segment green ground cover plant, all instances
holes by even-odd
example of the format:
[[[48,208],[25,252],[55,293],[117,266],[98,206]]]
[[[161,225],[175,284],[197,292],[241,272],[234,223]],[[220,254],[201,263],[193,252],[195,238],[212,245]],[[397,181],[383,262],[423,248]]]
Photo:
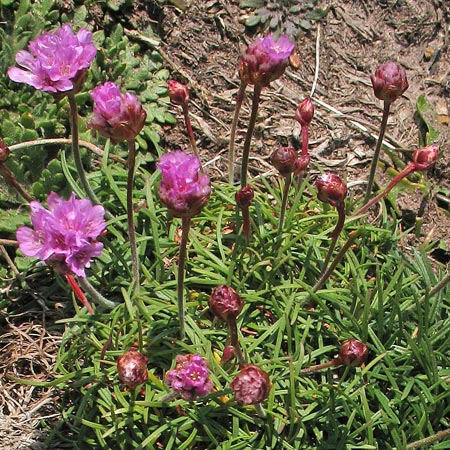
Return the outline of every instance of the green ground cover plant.
[[[426,242],[413,249],[405,244],[409,230],[401,229],[393,200],[381,194],[375,221],[367,218],[363,199],[349,200],[341,185],[313,182],[308,175],[308,141],[303,139],[301,154],[287,168],[277,160],[280,176],[249,178],[241,173],[239,188],[230,180],[206,180],[208,172],[188,124],[185,142],[193,147],[181,164],[174,149],[162,148],[160,126],[175,121],[168,104],[182,105],[184,121],[188,117],[189,87],[171,82],[156,48],[146,55],[130,42],[120,25],[91,34],[97,50],[82,86],[56,91],[65,98],[54,100],[51,92],[14,83],[6,74],[16,54],[45,31],[59,30],[58,20],[71,25],[75,34],[87,26],[85,8],[74,9],[73,15],[56,16],[56,3],[41,1],[30,16],[31,3],[22,0],[16,7],[4,2],[1,11],[15,35],[2,50],[8,57],[0,83],[3,92],[0,125],[5,179],[10,188],[2,190],[1,246],[19,241],[20,249],[10,251],[11,266],[2,269],[4,277],[17,269],[9,294],[0,304],[3,310],[13,312],[18,300],[34,301],[28,286],[39,279],[41,299],[52,309],[55,297],[65,299],[65,319],[46,325],[64,331],[51,380],[15,378],[16,383],[59,389],[61,418],[57,423],[41,423],[48,432],[47,447],[59,441],[73,449],[369,449],[448,448],[450,421],[450,361],[449,275],[444,266],[431,265]],[[254,85],[254,93],[270,87],[270,82],[282,76],[293,48],[286,37],[281,41],[269,37],[256,41],[240,63],[241,85]],[[438,153],[430,134],[411,164],[423,185]],[[81,139],[83,169],[95,197],[88,202],[73,155],[73,134],[78,125]],[[62,223],[83,242],[53,243],[41,236],[54,237]],[[93,89],[111,80],[120,87],[117,93],[90,98]],[[16,180],[33,199],[31,211],[9,181]],[[185,355],[199,355],[194,378],[186,374]],[[345,353],[353,339],[365,349],[359,359]],[[97,218],[82,224],[85,213],[81,204]],[[250,122],[245,146],[251,152],[252,126]],[[75,115],[66,95],[75,99],[78,111]],[[308,109],[308,126],[314,126],[313,110]],[[77,196],[70,207],[65,203],[72,191]],[[254,115],[255,120],[260,95],[254,95]],[[213,293],[227,296],[217,306]],[[245,376],[249,363],[255,371],[249,380]],[[47,139],[67,139],[49,146]],[[233,291],[214,290],[219,286],[231,287]],[[92,131],[93,115],[98,133]]]

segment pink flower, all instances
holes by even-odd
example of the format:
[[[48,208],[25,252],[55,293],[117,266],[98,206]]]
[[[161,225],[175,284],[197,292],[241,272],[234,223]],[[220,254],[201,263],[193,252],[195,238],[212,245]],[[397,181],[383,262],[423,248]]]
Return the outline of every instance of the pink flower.
[[[10,67],[7,72],[11,80],[30,85],[37,89],[52,93],[72,91],[79,91],[84,77],[85,71],[90,65],[96,54],[96,49],[92,41],[92,33],[85,29],[81,28],[75,36],[70,25],[66,24],[57,30],[40,35],[29,44],[29,51],[23,50],[19,51],[16,56],[16,63],[25,69]]]
[[[199,213],[208,201],[211,192],[210,179],[200,171],[200,161],[198,157],[190,155],[180,150],[163,154],[157,166],[162,172],[162,179],[160,183],[158,192],[162,203],[167,207],[173,216],[178,217],[191,217]]]
[[[186,355],[176,355],[176,365],[175,369],[167,371],[165,378],[165,384],[173,389],[174,393],[180,394],[183,399],[191,401],[198,397],[202,397],[208,394],[214,386],[209,378],[210,373],[207,360],[198,354],[190,354]]]
[[[379,66],[376,70],[373,76],[371,76],[371,80],[375,96],[379,99],[389,103],[393,102],[405,92],[409,86],[405,69],[401,66],[394,62],[391,61]]]
[[[250,45],[245,53],[241,56],[239,64],[239,74],[241,79],[244,83],[257,85],[261,87],[266,87],[273,81],[282,75],[287,67],[289,58],[295,47],[288,36],[284,35],[280,36],[276,42],[271,33],[265,37]]]
[[[139,385],[145,383],[148,379],[148,371],[147,366],[148,358],[132,347],[131,349],[124,354],[118,357],[117,362],[117,367],[119,378],[129,389],[134,389]]]
[[[230,387],[234,392],[236,401],[241,404],[246,405],[251,405],[262,402],[264,400],[268,397],[271,387],[271,383],[268,374],[257,366],[252,364],[249,364],[244,366],[231,383]]]
[[[104,209],[101,205],[93,205],[88,199],[76,199],[74,194],[66,201],[60,198],[56,193],[52,192],[47,199],[49,210],[45,209],[38,201],[30,202],[32,227],[20,226],[16,234],[20,249],[26,256],[39,258],[55,268],[62,273],[72,273],[85,278],[85,268],[90,266],[91,259],[101,254],[103,244],[96,240],[105,228]]]
[[[119,87],[114,82],[107,82],[102,85],[98,86],[91,92],[91,96],[95,103],[94,108],[94,117],[89,121],[89,126],[110,139],[114,143],[135,138],[143,128],[146,117],[146,113],[138,99],[131,93],[122,94]]]

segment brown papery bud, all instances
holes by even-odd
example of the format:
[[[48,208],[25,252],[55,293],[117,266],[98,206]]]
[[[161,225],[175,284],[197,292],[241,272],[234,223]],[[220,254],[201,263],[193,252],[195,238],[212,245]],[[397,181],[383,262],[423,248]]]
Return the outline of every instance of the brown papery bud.
[[[296,167],[297,155],[297,151],[292,147],[280,147],[272,153],[271,158],[271,162],[281,175],[285,177],[294,172]]]
[[[340,346],[339,353],[339,358],[342,364],[351,367],[357,367],[362,365],[366,361],[368,354],[368,350],[367,346],[363,343],[353,338],[351,338],[345,342]]]
[[[210,309],[214,315],[225,322],[235,320],[242,310],[244,303],[242,299],[232,287],[223,285],[215,287],[209,299],[208,304]]]
[[[176,105],[186,106],[189,102],[190,98],[190,94],[188,86],[175,80],[170,80],[168,83],[168,87],[169,97],[172,103]]]
[[[271,387],[271,383],[268,374],[256,365],[250,364],[244,366],[231,383],[230,387],[234,392],[236,401],[241,404],[246,405],[253,405],[261,402],[268,397]]]
[[[250,208],[249,207],[254,197],[254,191],[252,187],[248,185],[240,189],[235,195],[236,204],[242,209],[246,208]]]
[[[8,158],[9,158],[10,152],[9,148],[5,145],[2,139],[0,139],[0,163],[2,163],[6,162]]]
[[[148,373],[147,366],[148,358],[133,348],[118,358],[117,363],[117,367],[119,378],[129,389],[134,389],[139,385],[146,382],[148,378]]]
[[[347,188],[345,184],[338,175],[329,173],[327,173],[322,175],[317,178],[315,184],[318,191],[318,199],[325,203],[329,203],[331,205],[336,207],[339,204],[343,203],[346,197],[347,193]]]
[[[415,170],[422,171],[427,170],[434,166],[436,162],[438,156],[439,148],[437,144],[432,144],[424,148],[415,150],[413,154],[413,162],[415,166]]]
[[[405,69],[397,63],[391,61],[379,66],[376,70],[373,76],[371,76],[371,80],[375,96],[379,99],[390,103],[394,101],[402,95],[406,91],[409,86]]]
[[[313,118],[314,114],[314,107],[311,98],[308,97],[299,104],[296,110],[295,117],[298,123],[302,126],[308,126],[311,122]]]

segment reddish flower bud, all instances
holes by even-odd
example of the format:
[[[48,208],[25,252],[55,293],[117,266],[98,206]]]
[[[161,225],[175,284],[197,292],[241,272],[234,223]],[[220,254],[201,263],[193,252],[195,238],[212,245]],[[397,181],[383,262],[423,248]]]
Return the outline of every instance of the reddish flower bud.
[[[314,107],[311,99],[308,97],[299,104],[296,110],[295,117],[298,123],[303,127],[309,125],[313,118],[314,114]]]
[[[262,402],[264,400],[268,397],[271,387],[271,383],[268,374],[257,366],[252,364],[249,364],[244,366],[232,381],[230,386],[234,392],[236,401],[241,404],[246,405],[251,405]]]
[[[391,61],[379,66],[371,78],[375,96],[379,99],[390,103],[394,101],[402,95],[406,91],[409,86],[407,79],[406,72],[404,68],[396,63]]]
[[[415,170],[422,171],[427,170],[433,166],[436,162],[438,156],[439,148],[437,144],[432,144],[424,148],[415,150],[413,154],[413,162],[415,166]]]
[[[342,364],[351,367],[355,367],[360,366],[366,361],[368,354],[368,349],[366,345],[359,341],[353,338],[351,338],[345,342],[340,346],[339,353],[339,358]]]
[[[208,302],[209,307],[213,314],[224,322],[229,322],[235,320],[242,310],[244,304],[242,299],[232,287],[221,285],[223,286],[217,286],[213,291]]]
[[[248,185],[246,186],[245,186],[239,191],[235,194],[235,199],[238,206],[242,209],[249,208],[250,205],[254,197],[254,191],[252,187]]]
[[[296,160],[295,165],[294,172],[297,176],[298,175],[302,172],[308,167],[310,160],[310,156],[307,154],[304,155],[302,155]]]
[[[147,363],[149,359],[133,348],[130,349],[130,350],[118,358],[117,363],[117,367],[119,378],[129,389],[134,389],[139,385],[146,382],[148,378]]]
[[[189,102],[190,98],[190,92],[188,86],[179,82],[175,80],[170,80],[168,83],[168,87],[169,97],[172,103],[176,105],[186,106]]]
[[[329,203],[331,205],[336,207],[338,205],[343,203],[347,194],[347,188],[345,184],[338,175],[327,173],[322,175],[317,178],[315,184],[318,191],[318,199],[325,203]]]
[[[2,139],[0,139],[0,163],[2,163],[6,162],[9,157],[10,152],[9,148],[5,145]]]
[[[295,170],[297,158],[297,151],[292,147],[280,147],[272,153],[271,157],[271,161],[274,167],[278,170],[281,175],[285,177],[292,173]]]
[[[235,350],[234,346],[230,345],[229,345],[224,348],[222,357],[220,363],[223,365],[234,359],[235,355]]]

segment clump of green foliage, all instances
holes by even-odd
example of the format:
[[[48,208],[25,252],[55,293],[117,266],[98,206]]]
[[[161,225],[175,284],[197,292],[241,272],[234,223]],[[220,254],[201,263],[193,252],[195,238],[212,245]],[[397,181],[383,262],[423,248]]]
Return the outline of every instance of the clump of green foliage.
[[[313,23],[324,17],[327,13],[328,9],[318,7],[318,0],[240,0],[240,8],[249,10],[250,14],[246,15],[244,19],[245,25],[250,28],[257,28],[261,31],[268,30],[272,32],[276,35],[286,34],[295,38],[302,30],[307,31],[311,29]]]

